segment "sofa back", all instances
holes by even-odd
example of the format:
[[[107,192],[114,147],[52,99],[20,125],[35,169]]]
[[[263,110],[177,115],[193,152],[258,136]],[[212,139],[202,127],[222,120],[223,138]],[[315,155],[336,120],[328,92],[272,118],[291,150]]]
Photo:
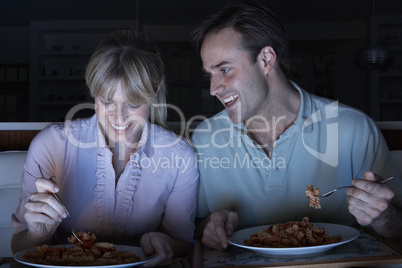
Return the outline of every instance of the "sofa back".
[[[26,151],[8,151],[6,152],[0,152],[0,224],[0,236],[1,240],[0,247],[0,257],[11,257],[12,253],[10,247],[11,238],[14,232],[14,229],[11,223],[11,215],[15,212],[18,205],[21,188],[21,182],[23,170],[23,166],[26,156]]]

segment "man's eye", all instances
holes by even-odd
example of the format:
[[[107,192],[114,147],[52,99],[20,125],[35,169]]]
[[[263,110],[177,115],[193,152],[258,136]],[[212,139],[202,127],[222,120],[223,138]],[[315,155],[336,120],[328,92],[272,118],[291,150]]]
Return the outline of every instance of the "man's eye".
[[[221,72],[225,74],[231,69],[227,68],[222,68],[221,71]]]

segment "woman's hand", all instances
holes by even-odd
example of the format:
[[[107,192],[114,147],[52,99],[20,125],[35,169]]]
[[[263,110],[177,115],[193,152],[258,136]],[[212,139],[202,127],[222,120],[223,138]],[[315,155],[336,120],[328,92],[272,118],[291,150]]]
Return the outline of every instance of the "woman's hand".
[[[160,265],[167,265],[172,263],[173,253],[173,240],[167,235],[163,233],[157,232],[152,232],[144,234],[141,238],[140,244],[144,251],[145,255],[150,255],[156,253],[155,258],[151,261],[144,264],[144,266],[149,267]]]
[[[55,198],[52,193],[57,193],[59,190],[56,184],[51,180],[43,178],[37,178],[35,182],[37,192],[30,195],[28,200],[25,204],[26,211],[24,215],[28,228],[28,236],[33,243],[40,244],[50,240],[59,225],[67,215],[64,209],[61,205]]]

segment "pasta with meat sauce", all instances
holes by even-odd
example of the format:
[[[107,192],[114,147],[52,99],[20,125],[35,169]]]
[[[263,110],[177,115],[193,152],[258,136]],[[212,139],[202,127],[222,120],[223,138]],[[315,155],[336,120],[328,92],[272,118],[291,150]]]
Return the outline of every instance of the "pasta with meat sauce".
[[[63,246],[57,247],[50,247],[46,244],[36,247],[34,251],[28,251],[24,253],[24,258],[38,264],[51,265],[73,266],[106,265],[112,265],[132,263],[141,261],[140,257],[128,251],[117,251],[113,244],[105,242],[95,242],[96,236],[85,232],[78,232],[77,234],[84,244],[79,243],[73,235],[67,239],[71,243],[75,243],[75,245],[70,247]]]
[[[317,209],[321,209],[320,199],[319,194],[319,188],[315,188],[315,190],[311,184],[310,183],[307,187],[307,189],[305,192],[306,196],[308,197],[310,202],[309,205],[309,206]]]
[[[262,229],[262,230],[255,234],[251,235],[249,239],[244,239],[244,245],[256,247],[270,247],[274,248],[297,247],[302,247],[315,246],[335,243],[341,241],[342,235],[330,236],[325,232],[325,228],[315,226],[310,222],[308,217],[304,217],[301,221],[291,221],[284,223],[271,225],[270,227]]]

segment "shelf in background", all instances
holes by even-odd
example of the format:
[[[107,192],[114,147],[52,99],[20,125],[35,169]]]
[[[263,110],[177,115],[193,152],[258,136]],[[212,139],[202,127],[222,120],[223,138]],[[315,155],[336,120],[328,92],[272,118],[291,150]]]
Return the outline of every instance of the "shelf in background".
[[[84,76],[84,71],[91,55],[102,39],[106,37],[109,33],[117,29],[134,29],[138,26],[135,20],[125,21],[39,21],[31,22],[30,27],[30,54],[29,75],[30,79],[29,84],[29,95],[34,97],[30,98],[29,107],[29,116],[28,121],[41,121],[50,122],[63,120],[70,108],[80,103],[86,102],[87,92]]]

